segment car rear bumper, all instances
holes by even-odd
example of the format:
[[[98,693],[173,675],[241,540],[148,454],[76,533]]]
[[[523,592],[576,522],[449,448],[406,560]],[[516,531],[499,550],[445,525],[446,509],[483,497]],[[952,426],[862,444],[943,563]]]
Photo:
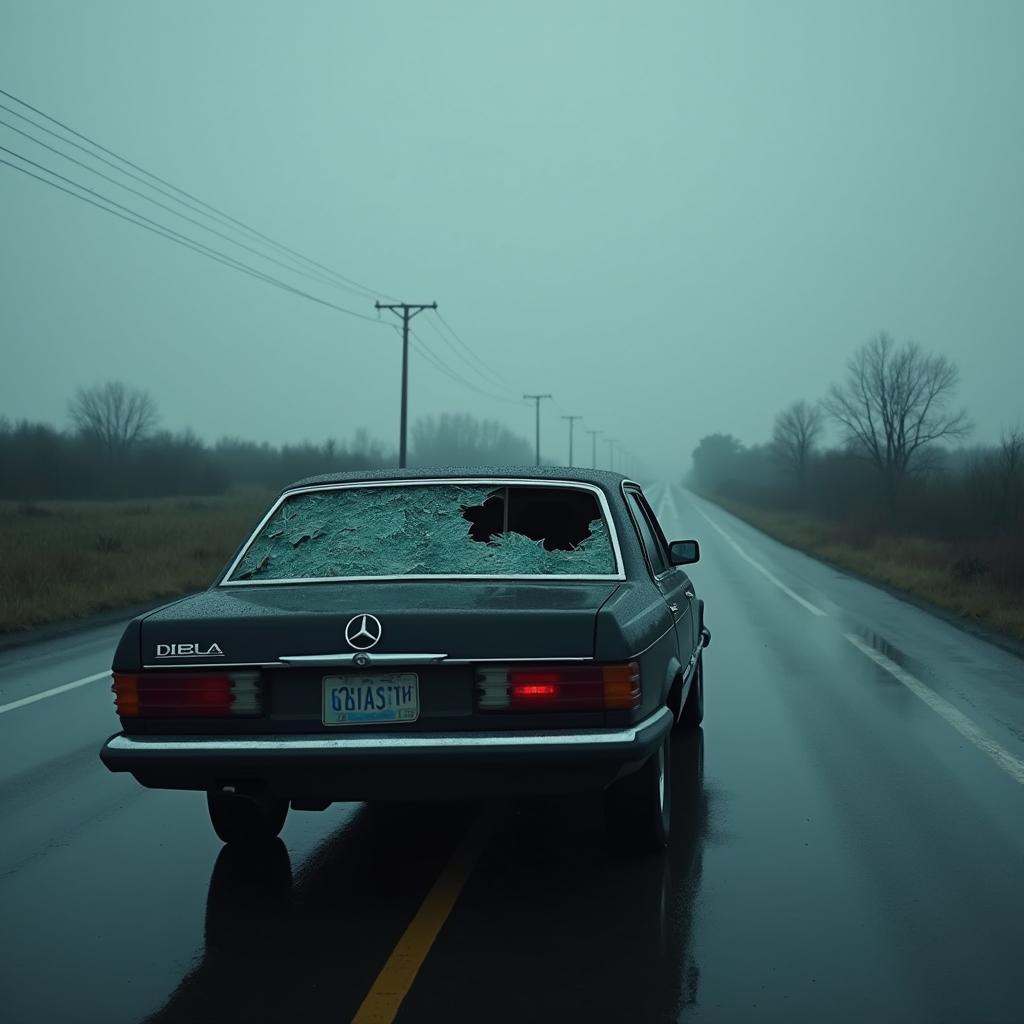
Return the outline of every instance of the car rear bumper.
[[[664,707],[638,724],[620,729],[565,733],[471,733],[464,735],[324,735],[230,737],[114,736],[102,748],[101,759],[111,771],[132,773],[141,784],[155,788],[207,790],[231,787],[260,790],[298,800],[414,799],[537,794],[599,789],[640,766],[662,743],[672,724],[671,713]]]

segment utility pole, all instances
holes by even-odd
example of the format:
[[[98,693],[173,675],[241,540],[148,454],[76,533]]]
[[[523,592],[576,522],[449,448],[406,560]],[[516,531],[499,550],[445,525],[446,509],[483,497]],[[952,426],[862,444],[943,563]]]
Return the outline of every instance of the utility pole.
[[[606,438],[605,443],[609,445],[609,469],[614,470],[614,445],[618,443],[618,440],[613,438]]]
[[[551,394],[524,394],[522,398],[536,401],[536,465],[540,466],[541,462],[540,457],[540,415],[539,413],[541,400],[554,398]]]
[[[598,433],[599,434],[604,432],[600,430],[587,430],[586,433],[590,434],[592,438],[592,468],[596,469],[597,467],[596,442]]]
[[[561,418],[569,421],[569,467],[573,467],[573,443],[574,425],[575,421],[582,419],[582,416],[576,415],[563,415]]]
[[[400,425],[399,468],[407,468],[407,426],[408,378],[409,323],[414,316],[427,309],[437,310],[436,300],[430,304],[411,304],[407,303],[381,304],[378,300],[374,305],[378,311],[385,310],[394,312],[401,316],[403,345],[402,357],[401,402]]]

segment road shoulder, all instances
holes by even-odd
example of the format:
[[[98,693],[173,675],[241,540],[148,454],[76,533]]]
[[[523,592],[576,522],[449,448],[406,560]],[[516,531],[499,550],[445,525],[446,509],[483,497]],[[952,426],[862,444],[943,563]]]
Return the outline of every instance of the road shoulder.
[[[122,622],[191,596],[190,594],[182,594],[174,597],[169,597],[116,609],[106,610],[77,618],[43,624],[22,630],[0,633],[0,652],[58,639],[63,639],[82,632]]]
[[[736,519],[765,537],[791,550],[811,558],[846,576],[877,588],[936,617],[970,635],[998,647],[1024,660],[1024,642],[974,619],[963,616],[914,593],[830,559],[813,549],[797,545],[787,538],[782,537],[744,515],[741,509],[722,504],[711,496],[700,492],[692,491],[693,495]]]

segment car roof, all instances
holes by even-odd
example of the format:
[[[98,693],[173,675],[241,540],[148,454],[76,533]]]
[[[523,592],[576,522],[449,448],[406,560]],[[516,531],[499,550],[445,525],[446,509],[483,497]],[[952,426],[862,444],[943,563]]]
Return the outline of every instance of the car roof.
[[[282,490],[287,491],[297,488],[341,483],[415,480],[516,478],[528,480],[570,481],[597,485],[609,494],[617,491],[622,482],[629,479],[621,474],[605,470],[555,466],[494,466],[482,467],[435,466],[403,469],[361,470],[311,476],[288,485]]]

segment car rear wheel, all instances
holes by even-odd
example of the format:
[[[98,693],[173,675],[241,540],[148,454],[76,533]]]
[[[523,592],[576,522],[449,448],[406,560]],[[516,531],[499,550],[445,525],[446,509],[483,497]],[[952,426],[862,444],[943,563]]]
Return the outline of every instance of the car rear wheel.
[[[613,784],[605,791],[605,817],[608,830],[613,843],[621,849],[636,853],[652,853],[663,849],[668,843],[671,814],[671,773],[670,742],[667,736],[660,747],[638,770]]]
[[[676,724],[678,730],[693,730],[701,725],[704,715],[703,670],[703,658],[699,657],[696,664],[687,698]]]
[[[211,822],[215,832],[224,843],[235,845],[249,845],[270,841],[278,836],[286,819],[289,805],[287,800],[258,795],[219,791],[209,791],[207,795],[208,808]]]

